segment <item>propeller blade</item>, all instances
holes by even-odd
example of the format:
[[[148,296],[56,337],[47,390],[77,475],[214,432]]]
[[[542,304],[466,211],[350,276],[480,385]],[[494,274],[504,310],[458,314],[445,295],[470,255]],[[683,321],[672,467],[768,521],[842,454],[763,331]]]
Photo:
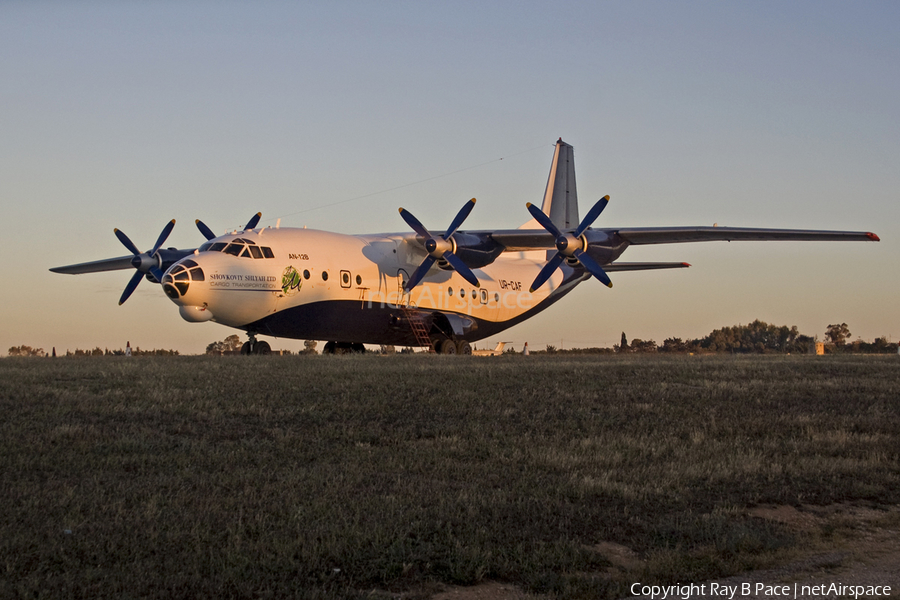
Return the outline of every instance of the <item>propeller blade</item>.
[[[474,207],[477,199],[473,198],[466,202],[463,206],[454,219],[443,236],[445,240],[449,239],[456,231],[462,223],[469,215]]]
[[[126,286],[121,296],[119,301],[119,305],[122,305],[130,296],[134,291],[140,282],[144,275],[141,271],[136,271]]]
[[[403,208],[399,208],[399,213],[404,220],[417,234],[427,239],[434,237],[410,212]]]
[[[549,232],[558,238],[562,235],[559,230],[546,214],[530,202],[526,204],[528,210],[537,221]]]
[[[562,253],[557,252],[540,271],[531,286],[529,291],[533,292],[541,287],[550,277],[563,261],[565,257]]]
[[[407,292],[412,290],[428,272],[436,260],[436,259],[428,255],[421,265],[414,272],[406,284],[405,289]]]
[[[249,230],[254,229],[257,224],[259,223],[262,213],[258,212],[250,219],[244,229]]]
[[[213,231],[200,220],[196,218],[195,223],[197,227],[201,233],[207,240],[211,240],[217,237]]]
[[[141,253],[134,244],[127,236],[124,232],[116,228],[115,227],[114,232],[116,236],[124,246],[136,256],[141,254]]]
[[[456,271],[467,281],[474,286],[479,287],[479,281],[469,267],[457,256],[452,252],[448,251],[443,254],[442,258],[451,264]]]
[[[154,256],[170,234],[174,227],[176,221],[173,218],[164,228],[157,240],[153,248],[149,253],[150,256]]]
[[[606,273],[598,263],[585,252],[580,249],[576,249],[574,254],[578,260],[585,268],[589,272],[608,287],[612,288],[612,282]]]
[[[609,196],[607,195],[599,200],[588,212],[574,233],[575,237],[580,237],[586,229],[592,225],[606,207],[609,201]]]

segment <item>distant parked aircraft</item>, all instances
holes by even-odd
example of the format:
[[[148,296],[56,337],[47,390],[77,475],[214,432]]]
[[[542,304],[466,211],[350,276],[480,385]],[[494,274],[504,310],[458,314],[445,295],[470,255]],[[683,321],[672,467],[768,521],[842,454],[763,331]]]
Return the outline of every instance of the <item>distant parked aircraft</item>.
[[[473,350],[471,354],[478,356],[498,356],[503,354],[505,344],[509,343],[511,342],[498,342],[497,346],[493,349],[477,350]]]

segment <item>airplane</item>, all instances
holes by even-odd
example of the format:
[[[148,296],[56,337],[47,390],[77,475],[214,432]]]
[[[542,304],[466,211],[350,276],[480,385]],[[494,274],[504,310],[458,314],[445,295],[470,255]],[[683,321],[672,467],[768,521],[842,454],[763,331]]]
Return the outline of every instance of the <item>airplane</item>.
[[[412,232],[353,235],[302,228],[258,227],[261,214],[255,214],[243,228],[218,236],[199,219],[194,222],[207,241],[195,249],[162,248],[176,221],[168,222],[151,249],[143,253],[120,229],[113,232],[132,255],[52,268],[51,272],[73,274],[125,269],[135,270],[118,303],[124,303],[143,278],[159,285],[186,321],[194,323],[210,321],[241,330],[249,336],[241,354],[268,354],[272,347],[258,336],[326,341],[324,354],[364,351],[364,344],[418,346],[440,354],[472,354],[471,343],[497,334],[542,312],[591,277],[612,288],[611,272],[689,268],[685,262],[625,262],[618,259],[632,245],[741,240],[880,241],[872,232],[720,227],[592,227],[610,200],[608,195],[598,201],[579,219],[573,147],[560,138],[556,143],[541,207],[526,203],[531,219],[517,229],[465,230],[460,228],[475,206],[474,198],[465,203],[443,233],[433,233],[408,211],[400,207],[400,215]]]
[[[472,350],[472,355],[479,356],[499,356],[503,354],[504,348],[506,344],[512,342],[506,342],[500,341],[494,349]]]

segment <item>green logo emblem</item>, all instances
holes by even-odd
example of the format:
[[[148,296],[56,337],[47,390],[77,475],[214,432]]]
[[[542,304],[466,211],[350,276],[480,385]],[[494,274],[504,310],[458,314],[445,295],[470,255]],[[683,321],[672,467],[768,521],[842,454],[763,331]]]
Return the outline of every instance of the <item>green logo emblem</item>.
[[[297,293],[302,286],[302,280],[299,272],[292,266],[288,266],[284,271],[282,275],[282,289],[284,294],[289,296]]]

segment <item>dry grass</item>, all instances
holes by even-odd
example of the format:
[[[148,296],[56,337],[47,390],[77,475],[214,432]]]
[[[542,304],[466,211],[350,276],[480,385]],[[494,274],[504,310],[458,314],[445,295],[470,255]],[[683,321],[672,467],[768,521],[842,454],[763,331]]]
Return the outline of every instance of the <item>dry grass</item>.
[[[803,540],[780,524],[748,516],[745,509],[756,504],[896,503],[900,486],[899,362],[896,357],[439,357],[415,356],[27,359],[0,359],[0,485],[4,498],[0,514],[0,597],[262,597],[347,598],[429,588],[431,582],[468,584],[492,578],[565,598],[620,597],[633,576],[660,582],[716,577],[765,565]],[[613,565],[595,548],[606,542],[626,546],[640,558],[631,569]]]

